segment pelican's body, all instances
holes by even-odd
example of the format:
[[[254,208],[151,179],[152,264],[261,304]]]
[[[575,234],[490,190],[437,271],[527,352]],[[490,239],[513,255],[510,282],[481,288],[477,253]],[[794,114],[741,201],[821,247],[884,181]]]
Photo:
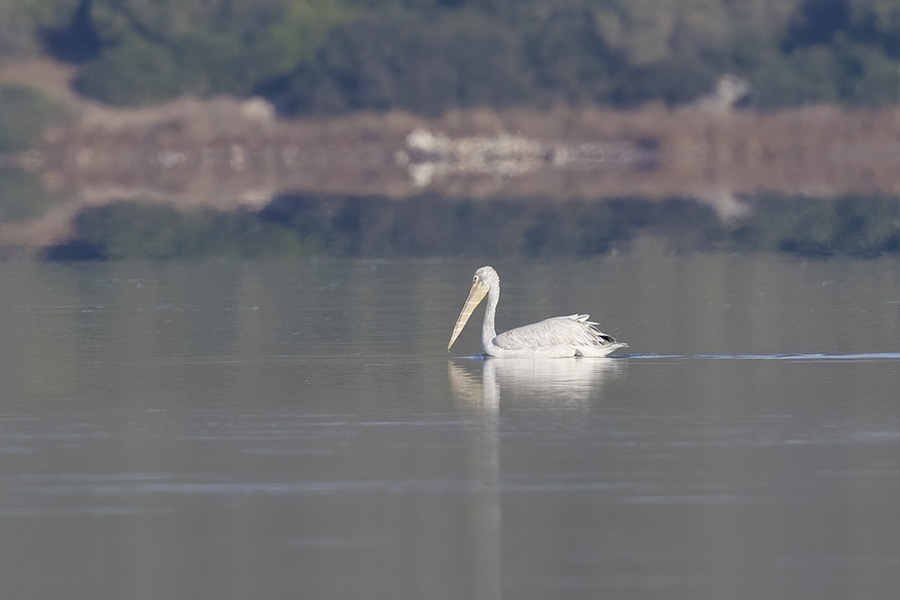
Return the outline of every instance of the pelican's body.
[[[473,311],[486,295],[488,299],[482,329],[482,347],[486,355],[497,357],[567,357],[582,356],[603,357],[628,344],[618,342],[597,328],[597,324],[589,321],[589,315],[583,314],[555,317],[507,331],[498,335],[495,330],[495,316],[500,294],[499,277],[493,267],[485,266],[476,271],[469,294],[457,320],[448,347],[448,351],[468,321]]]

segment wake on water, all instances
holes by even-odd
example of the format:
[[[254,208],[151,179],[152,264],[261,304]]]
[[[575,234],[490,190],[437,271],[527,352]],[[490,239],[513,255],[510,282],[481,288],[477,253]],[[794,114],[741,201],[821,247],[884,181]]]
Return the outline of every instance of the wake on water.
[[[883,360],[900,360],[900,352],[883,352],[881,353],[859,353],[837,354],[815,353],[789,354],[712,354],[678,355],[634,354],[620,356],[620,358],[639,359],[683,359],[706,360],[769,360],[792,361],[860,361]]]
[[[617,354],[600,359],[587,357],[579,357],[574,360],[594,360],[613,361],[630,359],[631,360],[657,360],[662,359],[673,360],[765,360],[788,361],[870,361],[877,360],[881,361],[900,360],[900,352],[878,352],[876,353],[856,353],[838,354],[816,353],[774,354],[693,354],[689,355],[671,354]],[[453,357],[454,360],[484,360],[490,357],[481,354],[458,357]],[[494,360],[511,360],[502,358]],[[548,359],[552,360],[566,360],[564,359]]]

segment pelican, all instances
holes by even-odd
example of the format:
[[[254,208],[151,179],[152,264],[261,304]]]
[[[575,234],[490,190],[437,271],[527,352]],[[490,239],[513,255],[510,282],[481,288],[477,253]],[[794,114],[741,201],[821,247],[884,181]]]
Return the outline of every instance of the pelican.
[[[448,352],[468,321],[472,313],[487,294],[488,300],[482,327],[482,347],[487,356],[516,358],[523,357],[573,357],[580,356],[603,357],[627,345],[598,330],[597,323],[589,321],[589,314],[579,314],[549,318],[536,323],[519,327],[498,335],[495,330],[495,316],[500,294],[500,283],[498,273],[489,265],[478,269],[475,273],[470,291],[457,320],[447,347]]]

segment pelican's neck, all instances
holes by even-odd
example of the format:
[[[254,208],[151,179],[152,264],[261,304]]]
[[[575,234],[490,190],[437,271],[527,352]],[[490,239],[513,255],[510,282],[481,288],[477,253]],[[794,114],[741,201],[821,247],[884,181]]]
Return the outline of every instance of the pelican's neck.
[[[492,341],[497,336],[495,325],[495,316],[500,294],[499,282],[491,285],[488,292],[486,309],[485,310],[482,331],[482,345],[486,353]]]

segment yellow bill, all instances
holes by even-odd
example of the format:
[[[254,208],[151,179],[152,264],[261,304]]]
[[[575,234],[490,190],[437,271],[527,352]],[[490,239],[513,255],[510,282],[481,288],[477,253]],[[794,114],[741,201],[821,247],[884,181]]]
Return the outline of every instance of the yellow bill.
[[[449,351],[468,321],[472,313],[487,293],[490,286],[478,279],[472,283],[469,293],[456,322],[447,349]]]

